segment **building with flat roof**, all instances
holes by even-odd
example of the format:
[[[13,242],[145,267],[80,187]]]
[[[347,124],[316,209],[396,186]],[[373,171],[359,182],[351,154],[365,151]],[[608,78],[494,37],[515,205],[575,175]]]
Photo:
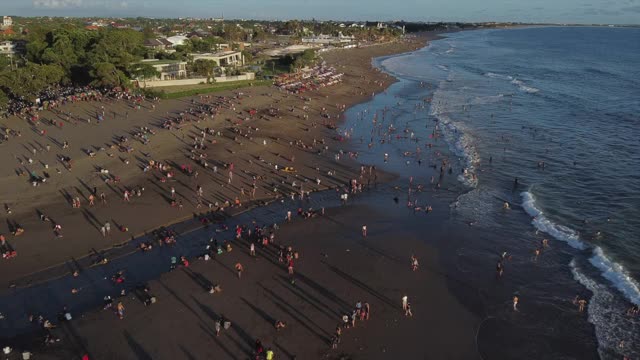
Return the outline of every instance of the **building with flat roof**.
[[[326,35],[321,34],[317,36],[307,37],[302,37],[302,43],[307,44],[320,44],[324,45],[339,44],[343,44],[353,42],[356,38],[352,36],[345,36],[340,32],[338,36],[334,36]]]
[[[202,59],[203,60],[212,60],[216,62],[218,66],[225,67],[233,67],[244,66],[245,62],[244,60],[244,56],[241,52],[237,51],[222,51],[218,52],[212,53],[207,53],[191,54],[194,61]]]
[[[187,77],[187,69],[186,71],[187,62],[183,61],[175,60],[165,60],[150,59],[146,60],[142,60],[141,63],[151,64],[160,74],[156,77],[151,79],[145,79],[145,81],[175,80],[185,78]]]
[[[0,55],[7,55],[12,56],[16,54],[23,54],[26,50],[26,41],[22,40],[10,41],[9,39],[4,41],[0,41]]]
[[[185,36],[183,35],[174,35],[176,36],[167,37],[166,40],[170,42],[172,47],[178,46],[180,45],[184,45],[184,42],[189,39]]]
[[[2,27],[5,28],[11,27],[13,24],[12,18],[9,16],[3,16]]]

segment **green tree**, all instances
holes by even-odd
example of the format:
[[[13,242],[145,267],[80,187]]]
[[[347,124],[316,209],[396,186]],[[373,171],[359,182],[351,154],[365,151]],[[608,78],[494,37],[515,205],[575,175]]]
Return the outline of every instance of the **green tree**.
[[[207,83],[209,83],[214,73],[215,68],[217,67],[217,63],[213,60],[201,59],[197,59],[193,64],[193,71],[198,74],[207,78]]]
[[[64,83],[70,82],[70,74],[72,66],[73,66],[79,62],[78,56],[70,39],[67,34],[61,34],[57,35],[54,35],[54,41],[52,45],[48,47],[42,52],[41,59],[44,64],[55,64],[61,67],[65,71]]]
[[[138,79],[142,79],[146,88],[146,82],[148,79],[152,79],[156,77],[160,76],[160,72],[154,67],[150,64],[146,63],[139,63],[134,65],[130,72],[132,75]]]
[[[143,37],[145,39],[151,39],[156,37],[156,36],[155,32],[151,26],[148,25],[144,27],[142,31]]]
[[[6,111],[9,100],[9,98],[7,94],[1,89],[0,90],[0,111]]]
[[[193,38],[195,39],[191,39],[191,43],[193,51],[202,53],[211,51],[212,45],[210,42],[204,40]]]
[[[93,80],[91,83],[92,86],[113,88],[114,87],[123,87],[128,85],[128,80],[126,76],[123,72],[116,68],[114,64],[106,62],[102,62],[94,65],[90,71],[90,75]]]
[[[11,65],[11,59],[6,55],[0,55],[0,72],[7,70],[9,70],[9,69]]]
[[[307,49],[302,53],[296,56],[295,59],[291,65],[292,69],[296,70],[299,69],[304,68],[302,67],[313,65],[315,61],[315,51],[312,49]]]
[[[143,46],[143,41],[142,34],[136,31],[127,29],[112,29],[114,30],[102,31],[95,44],[93,44],[91,52],[88,61],[93,64],[102,63],[108,63],[112,64],[119,70],[124,71],[133,63],[141,59],[146,51]]]
[[[65,75],[64,69],[57,65],[42,65],[30,63],[26,66],[12,71],[5,72],[0,74],[0,87],[6,94],[10,94],[16,97],[32,101],[47,87],[58,84]]]
[[[42,63],[42,55],[45,50],[48,46],[47,43],[41,40],[35,40],[27,43],[26,48],[26,57],[28,61],[40,64]]]

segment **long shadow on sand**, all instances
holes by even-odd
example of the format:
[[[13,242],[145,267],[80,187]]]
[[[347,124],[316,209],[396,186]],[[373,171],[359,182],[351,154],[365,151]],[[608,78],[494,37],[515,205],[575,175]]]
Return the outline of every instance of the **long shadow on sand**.
[[[152,356],[134,339],[128,331],[124,331],[124,333],[123,334],[128,344],[131,348],[137,359],[142,360],[153,360]]]
[[[369,293],[373,296],[384,302],[393,308],[397,308],[398,304],[383,294],[361,281],[341,270],[323,261],[329,268],[331,270],[338,275],[348,281],[364,290]]]

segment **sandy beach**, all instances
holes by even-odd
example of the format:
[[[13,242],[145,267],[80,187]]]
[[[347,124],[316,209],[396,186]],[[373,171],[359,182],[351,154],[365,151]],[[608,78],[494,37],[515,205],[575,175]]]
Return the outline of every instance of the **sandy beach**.
[[[1,193],[5,208],[6,220],[0,229],[19,256],[5,262],[0,280],[3,286],[24,285],[21,279],[62,263],[87,256],[93,251],[110,248],[162,225],[177,222],[205,209],[196,209],[196,189],[199,184],[203,189],[203,206],[229,201],[233,204],[237,196],[244,207],[249,202],[274,198],[273,183],[281,183],[280,195],[289,195],[295,177],[306,183],[305,192],[345,184],[355,173],[347,158],[337,163],[327,154],[316,154],[325,145],[333,152],[342,146],[322,123],[337,122],[344,106],[363,101],[374,92],[383,90],[393,79],[369,68],[370,57],[406,51],[418,47],[418,43],[393,43],[360,49],[350,49],[347,57],[342,54],[345,50],[326,53],[324,59],[346,75],[344,81],[336,85],[296,96],[265,87],[246,88],[235,92],[213,94],[209,100],[223,104],[215,118],[167,131],[160,126],[167,118],[189,110],[199,98],[162,101],[156,105],[146,101],[139,111],[125,101],[109,104],[94,102],[81,102],[64,106],[61,115],[46,111],[41,114],[39,129],[47,131],[43,137],[34,126],[24,120],[13,117],[3,121],[1,126],[22,133],[1,145],[0,160],[6,166],[0,175]],[[206,127],[222,134],[208,138],[205,152],[211,164],[208,172],[188,158],[194,140]],[[162,172],[143,173],[142,169],[150,160],[167,163],[176,175],[172,181],[161,183]],[[155,131],[146,145],[133,136],[143,126]],[[171,186],[184,205],[182,210],[168,206]],[[129,153],[109,148],[123,136],[128,138]],[[45,171],[50,176],[44,184],[35,188],[29,180],[30,172],[46,178]],[[129,204],[123,200],[124,191],[144,188],[142,197],[133,196]],[[199,178],[180,172],[180,165],[186,165],[199,172]],[[102,237],[100,227],[109,221],[113,229],[109,236]],[[100,169],[109,170],[108,176],[120,178],[118,182],[106,183]],[[61,224],[64,238],[55,238],[52,223]],[[296,173],[286,173],[275,170],[275,165],[295,167]],[[64,156],[73,160],[73,168],[69,171],[59,159]],[[234,182],[227,184],[230,163],[234,165]],[[104,107],[105,120],[98,124],[94,118]],[[257,179],[255,197],[249,196],[254,175]],[[11,232],[18,226],[25,230],[21,236],[12,236]],[[89,206],[89,196],[96,188],[95,206]],[[275,117],[267,113],[272,105],[280,110]],[[73,198],[80,198],[81,208],[72,208]],[[102,204],[98,198],[101,193],[105,194],[108,203]],[[47,215],[53,222],[42,222],[40,214]],[[320,118],[323,107],[330,118]],[[75,116],[81,119],[93,118],[92,122],[74,120]],[[226,97],[231,102],[221,103],[220,96]],[[310,118],[303,120],[304,106]],[[46,125],[48,119],[54,121],[58,126]],[[121,225],[129,228],[127,232],[118,231]],[[61,149],[65,140],[69,143],[68,149]],[[232,130],[245,133],[253,132],[245,137]],[[253,109],[258,111],[253,117],[248,112]],[[65,113],[72,113],[68,122]]]
[[[345,74],[343,83],[299,95],[287,94],[268,87],[254,87],[205,97],[144,103],[138,111],[126,102],[68,104],[60,110],[73,114],[68,122],[64,114],[41,113],[41,122],[51,119],[62,125],[39,126],[47,130],[44,136],[22,119],[3,120],[2,127],[22,132],[2,145],[1,160],[16,167],[6,167],[0,175],[7,219],[1,230],[18,256],[4,260],[0,281],[5,294],[79,271],[79,275],[104,257],[116,253],[127,242],[160,227],[187,221],[192,229],[200,227],[203,218],[218,220],[277,198],[308,192],[346,186],[352,178],[371,183],[387,182],[394,175],[377,172],[361,177],[360,166],[331,127],[340,120],[343,110],[383,90],[395,80],[371,67],[371,58],[415,50],[436,34],[416,39],[362,48],[327,52],[321,55],[327,63]],[[147,307],[133,293],[118,299],[127,310],[122,321],[111,311],[94,311],[81,315],[52,331],[62,342],[36,351],[40,358],[80,358],[87,353],[91,359],[251,358],[257,338],[280,358],[352,358],[381,359],[396,356],[416,358],[475,358],[475,333],[478,320],[448,292],[445,279],[438,270],[437,254],[414,233],[397,234],[401,241],[389,243],[389,226],[381,215],[362,205],[328,210],[325,215],[303,220],[294,214],[295,220],[277,231],[276,244],[294,247],[301,256],[292,279],[273,246],[257,249],[257,257],[250,256],[248,236],[234,241],[235,250],[209,261],[190,259],[190,266],[182,266],[147,284],[159,302]],[[202,103],[221,105],[216,116],[169,130],[162,128],[163,121]],[[358,300],[371,304],[371,319],[357,321],[355,329],[344,329],[338,349],[330,350],[330,342],[342,315],[351,312]],[[20,171],[50,174],[45,183],[35,187]],[[402,297],[410,294],[415,316],[406,317],[402,308]],[[233,324],[216,337],[214,324],[222,316]],[[206,137],[206,149],[194,149],[193,145],[207,128],[214,131]],[[171,169],[142,171],[151,160],[168,165]],[[364,239],[360,231],[362,214],[367,213],[370,234]],[[72,120],[94,117],[104,106],[105,120],[100,123]],[[146,144],[135,135],[143,128],[153,129]],[[410,255],[420,258],[421,271],[411,272]],[[223,291],[216,295],[205,291],[210,284],[220,284]],[[110,150],[110,145],[123,142],[131,151]],[[234,267],[238,262],[244,265],[243,279],[238,279]],[[105,194],[106,204],[97,195],[93,206],[88,206],[90,194]],[[447,214],[445,205],[424,226]],[[73,159],[72,170],[59,161],[62,156]],[[17,342],[34,346],[38,338],[28,337]],[[278,319],[288,324],[277,332],[273,326]],[[202,167],[202,156],[190,159],[195,154],[204,154],[209,166]],[[338,162],[333,156],[340,148],[346,150]],[[104,236],[101,232],[107,221],[112,230]],[[25,231],[16,237],[10,233],[20,226]],[[80,200],[80,208],[71,206],[76,197]],[[296,172],[283,172],[284,167],[294,167]],[[127,202],[124,192],[132,192]]]

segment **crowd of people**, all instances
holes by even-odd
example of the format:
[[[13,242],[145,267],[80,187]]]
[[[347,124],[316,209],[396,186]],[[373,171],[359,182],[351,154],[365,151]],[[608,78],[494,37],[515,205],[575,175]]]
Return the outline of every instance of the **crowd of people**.
[[[295,94],[302,93],[306,91],[315,90],[319,88],[333,85],[341,81],[344,74],[337,72],[335,68],[322,65],[318,65],[307,70],[303,70],[293,73],[283,74],[276,78],[275,85],[280,89]]]
[[[97,88],[89,86],[58,86],[43,90],[34,101],[22,98],[11,98],[7,106],[6,116],[27,114],[39,111],[55,109],[68,103],[74,103],[82,101],[99,101],[104,99],[119,100],[125,99],[130,100],[140,96],[129,92],[128,90],[119,88]]]

